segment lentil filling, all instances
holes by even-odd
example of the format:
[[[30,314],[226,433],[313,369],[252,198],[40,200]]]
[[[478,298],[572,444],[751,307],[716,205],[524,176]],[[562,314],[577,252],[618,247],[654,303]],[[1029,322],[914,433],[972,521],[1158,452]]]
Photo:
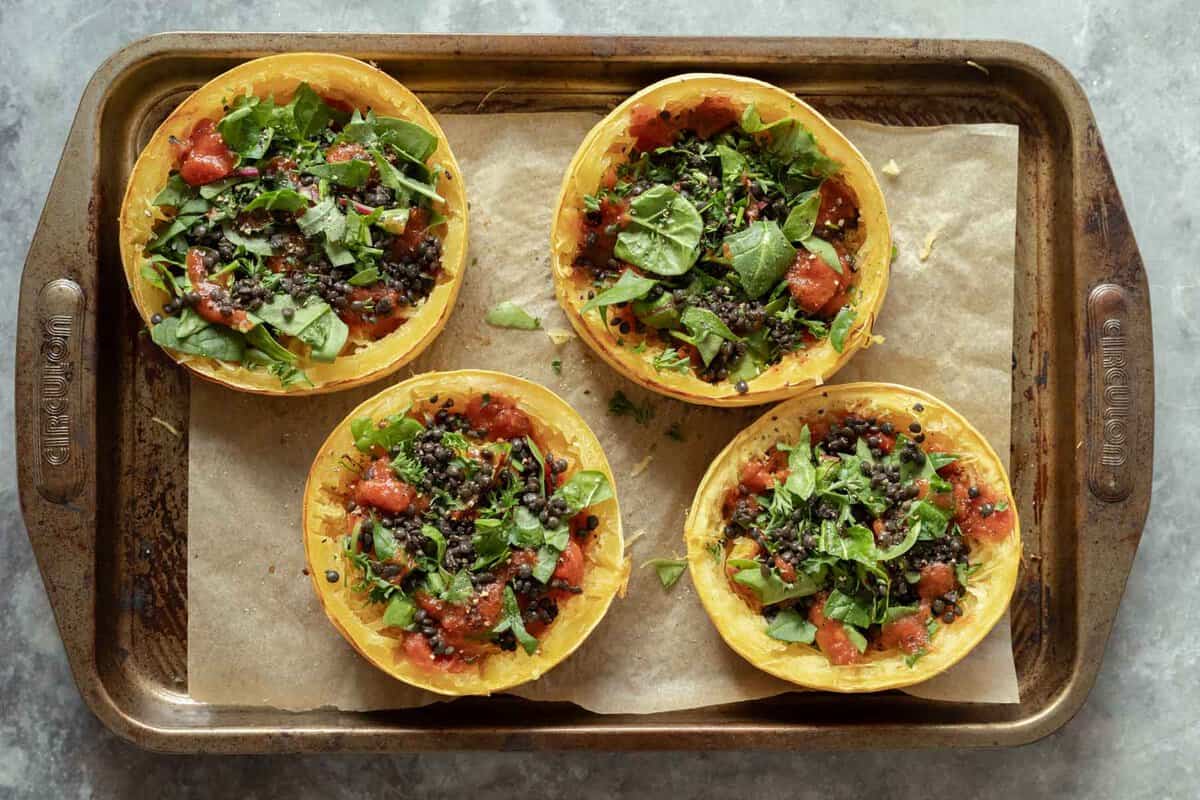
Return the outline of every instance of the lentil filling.
[[[815,644],[835,666],[864,661],[868,650],[903,653],[910,667],[933,646],[937,631],[971,613],[966,591],[978,566],[971,558],[974,544],[998,541],[1011,532],[1015,518],[993,487],[983,484],[957,456],[933,448],[919,422],[900,423],[887,419],[847,414],[803,428],[796,443],[783,442],[742,466],[738,485],[729,489],[724,500],[724,565],[731,589],[765,617],[768,636],[786,642]]]
[[[732,382],[738,392],[748,392],[748,382],[789,354],[827,338],[839,353],[854,319],[856,254],[864,239],[855,192],[839,177],[840,165],[823,154],[812,134],[795,118],[763,123],[754,105],[740,107],[728,98],[712,95],[693,108],[673,112],[643,105],[632,108],[629,135],[635,140],[627,159],[609,172],[594,194],[585,197],[574,269],[591,283],[583,313],[597,312],[619,344],[642,351],[653,345],[652,365],[657,371],[692,374],[709,383]]]
[[[246,95],[231,99],[219,120],[200,119],[186,140],[172,139],[178,163],[152,203],[163,216],[146,248],[142,277],[171,296],[150,322],[153,341],[172,350],[270,371],[285,386],[310,384],[300,361],[331,362],[360,343],[372,342],[398,329],[431,292],[441,270],[441,197],[436,191],[440,167],[427,164],[438,146],[437,136],[418,124],[327,100],[301,82],[289,103],[278,106],[273,99]]]
[[[587,565],[586,553],[601,520],[587,509],[614,496],[607,477],[548,449],[536,422],[508,398],[483,394],[464,399],[430,397],[404,413],[377,420],[365,417],[351,423],[356,446],[363,455],[358,479],[348,487],[346,532],[341,543],[349,565],[344,581],[364,598],[367,613],[380,613],[385,633],[398,639],[401,656],[433,668],[459,670],[496,652],[520,649],[532,655],[564,605],[580,593]]]

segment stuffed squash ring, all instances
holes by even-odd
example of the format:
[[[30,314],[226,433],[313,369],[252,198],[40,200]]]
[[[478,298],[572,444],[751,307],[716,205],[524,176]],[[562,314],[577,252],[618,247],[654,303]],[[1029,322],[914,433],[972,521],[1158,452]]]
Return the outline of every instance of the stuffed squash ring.
[[[694,73],[668,79],[642,90],[620,105],[589,133],[569,166],[560,195],[552,232],[552,266],[558,299],[582,339],[623,375],[655,391],[690,402],[714,405],[746,405],[778,400],[824,381],[870,340],[872,325],[885,293],[891,256],[891,236],[883,196],[869,164],[848,140],[811,108],[784,90],[750,78]]]
[[[308,565],[319,597],[333,625],[368,661],[399,680],[443,695],[489,694],[538,678],[577,648],[600,621],[625,577],[621,521],[610,468],[597,439],[579,415],[557,396],[538,385],[500,373],[469,370],[424,374],[395,385],[358,406],[328,437],[312,466],[305,491],[303,528]]]
[[[155,342],[197,375],[245,391],[268,394],[329,392],[368,382],[394,371],[420,353],[448,321],[462,278],[466,244],[467,207],[461,174],[437,121],[411,92],[383,72],[353,58],[321,53],[293,53],[252,60],[224,73],[192,93],[159,127],[134,165],[120,213],[120,242],[125,273],[135,302]]]
[[[686,526],[689,569],[707,611],[728,645],[757,667],[801,686],[843,692],[875,691],[918,683],[948,669],[980,642],[1002,616],[1014,589],[1021,552],[1019,524],[1010,485],[1000,460],[982,436],[952,409],[924,393],[897,385],[861,382],[818,389],[779,405],[738,435],[713,463],[700,484]]]

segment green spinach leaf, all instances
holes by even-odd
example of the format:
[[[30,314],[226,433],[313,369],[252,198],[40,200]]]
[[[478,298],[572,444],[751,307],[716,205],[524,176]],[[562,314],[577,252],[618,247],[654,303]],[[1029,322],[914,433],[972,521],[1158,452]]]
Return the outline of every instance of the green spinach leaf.
[[[751,224],[744,229],[725,238],[724,243],[729,250],[732,266],[740,278],[742,286],[750,298],[755,299],[769,292],[784,275],[795,259],[796,252],[783,234],[775,221],[759,221]]]
[[[768,625],[766,632],[769,637],[786,642],[810,644],[815,640],[816,627],[794,609],[785,609],[780,611]]]
[[[703,221],[697,209],[685,198],[669,186],[656,185],[636,197],[630,205],[628,226],[618,234],[614,255],[651,273],[667,276],[681,275],[691,269],[699,255],[699,244],[703,229]]]
[[[602,291],[584,305],[581,313],[585,313],[599,307],[612,305],[633,300],[645,296],[652,288],[658,284],[657,280],[643,277],[632,270],[626,269],[614,285]]]

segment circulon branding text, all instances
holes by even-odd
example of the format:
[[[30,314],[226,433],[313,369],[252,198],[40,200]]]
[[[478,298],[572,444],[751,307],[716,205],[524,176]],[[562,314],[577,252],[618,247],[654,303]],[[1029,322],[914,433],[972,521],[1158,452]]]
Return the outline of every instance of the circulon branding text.
[[[1128,463],[1132,421],[1133,387],[1129,372],[1128,345],[1126,333],[1128,304],[1124,291],[1118,286],[1106,284],[1095,288],[1089,297],[1087,311],[1091,347],[1090,376],[1092,407],[1089,419],[1089,438],[1091,457],[1089,468],[1089,488],[1101,500],[1115,502],[1125,498],[1131,490],[1131,477]]]
[[[57,279],[46,284],[38,295],[39,317],[42,339],[37,368],[34,403],[38,410],[37,445],[38,459],[36,481],[39,492],[50,501],[61,503],[71,500],[82,487],[82,466],[75,446],[74,431],[75,417],[80,411],[78,379],[75,373],[80,363],[83,294],[76,282],[66,279]]]

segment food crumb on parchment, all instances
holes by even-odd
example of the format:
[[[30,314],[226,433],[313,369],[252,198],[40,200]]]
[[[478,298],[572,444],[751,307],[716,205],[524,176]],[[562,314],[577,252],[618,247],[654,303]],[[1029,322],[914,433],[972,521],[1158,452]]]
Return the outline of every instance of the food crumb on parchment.
[[[635,478],[644,473],[653,459],[653,454],[647,453],[644,458],[634,465],[630,473],[630,477]]]
[[[921,250],[918,255],[919,261],[924,262],[931,256],[936,241],[940,233],[940,229],[936,229],[929,232],[926,236]]]
[[[901,168],[894,159],[889,159],[881,168],[882,173],[891,177],[895,177],[901,175]]]
[[[556,346],[561,346],[567,342],[575,336],[574,332],[570,330],[562,328],[547,328],[546,334]]]

